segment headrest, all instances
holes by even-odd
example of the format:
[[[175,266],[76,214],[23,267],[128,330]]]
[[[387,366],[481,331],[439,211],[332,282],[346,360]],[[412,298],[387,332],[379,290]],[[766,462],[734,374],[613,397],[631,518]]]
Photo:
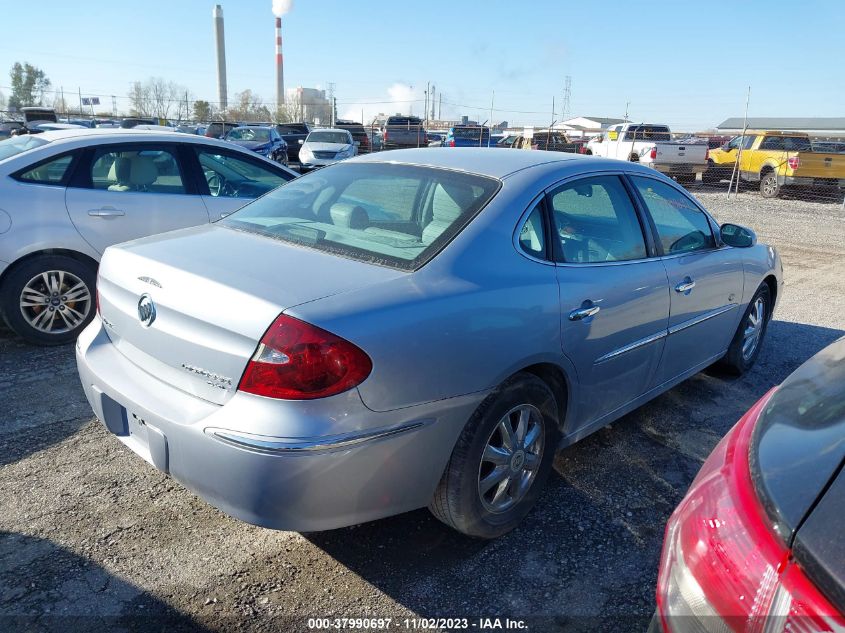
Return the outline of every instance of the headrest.
[[[340,227],[363,230],[369,226],[369,217],[365,210],[361,207],[356,205],[345,203],[336,203],[330,207],[330,214],[334,225]]]
[[[155,182],[158,177],[158,170],[152,158],[144,156],[134,156],[129,160],[131,161],[130,176],[129,184],[136,186],[146,186]]]
[[[130,158],[118,157],[111,164],[108,175],[108,180],[117,183],[128,184],[130,176]]]

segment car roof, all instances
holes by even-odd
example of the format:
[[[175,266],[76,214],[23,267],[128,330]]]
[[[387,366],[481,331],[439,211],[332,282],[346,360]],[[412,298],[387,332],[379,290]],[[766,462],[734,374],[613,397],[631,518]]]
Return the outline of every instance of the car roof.
[[[349,131],[343,128],[316,128],[311,130],[312,134],[314,132],[347,132]]]
[[[576,161],[590,161],[590,165],[605,164],[608,168],[617,169],[626,166],[631,166],[627,162],[614,159],[605,159],[571,153],[539,151],[524,151],[500,148],[449,148],[420,148],[404,149],[361,155],[350,160],[357,162],[382,162],[447,168],[497,178],[502,178],[521,170],[545,165],[553,168]]]

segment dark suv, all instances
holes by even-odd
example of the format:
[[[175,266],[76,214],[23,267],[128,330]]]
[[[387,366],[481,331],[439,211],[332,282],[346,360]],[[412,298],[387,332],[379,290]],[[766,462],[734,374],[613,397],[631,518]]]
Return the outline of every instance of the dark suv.
[[[299,153],[301,145],[309,134],[311,128],[308,123],[298,122],[296,123],[280,123],[275,126],[277,130],[287,144],[288,162],[299,162]]]
[[[427,147],[426,134],[422,120],[417,117],[409,116],[390,116],[382,129],[383,139],[383,144],[385,149],[405,148],[414,147]]]
[[[241,127],[241,123],[231,122],[227,122],[216,121],[209,123],[204,134],[207,137],[219,139],[224,139],[229,132],[237,127]]]

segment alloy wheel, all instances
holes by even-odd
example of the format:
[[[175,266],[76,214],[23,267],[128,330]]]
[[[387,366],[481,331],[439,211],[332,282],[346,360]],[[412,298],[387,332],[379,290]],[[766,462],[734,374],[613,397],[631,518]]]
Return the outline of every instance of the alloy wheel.
[[[19,303],[21,314],[31,327],[41,332],[49,334],[59,334],[72,331],[85,321],[92,307],[91,293],[85,282],[70,272],[59,270],[52,270],[42,272],[30,279],[21,292]]]
[[[488,437],[481,459],[478,478],[478,492],[483,508],[492,513],[504,513],[515,505],[526,495],[536,476],[542,459],[544,444],[543,416],[537,408],[527,403],[515,407],[503,416]]]
[[[763,297],[758,297],[755,301],[748,315],[743,335],[742,354],[744,360],[749,361],[754,355],[758,347],[761,338],[765,320],[765,302]]]

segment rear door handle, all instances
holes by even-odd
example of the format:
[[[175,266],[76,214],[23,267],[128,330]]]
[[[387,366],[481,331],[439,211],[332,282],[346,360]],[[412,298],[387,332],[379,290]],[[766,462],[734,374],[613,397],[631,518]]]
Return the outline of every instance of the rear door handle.
[[[592,305],[592,306],[580,308],[575,310],[569,313],[568,317],[570,321],[576,321],[585,319],[596,315],[600,311],[600,307],[596,305]]]
[[[110,207],[105,207],[97,209],[91,209],[87,212],[89,216],[94,217],[108,218],[125,216],[125,212],[121,210]]]
[[[690,277],[686,277],[682,282],[675,286],[675,291],[682,294],[687,294],[695,287],[696,283]]]

